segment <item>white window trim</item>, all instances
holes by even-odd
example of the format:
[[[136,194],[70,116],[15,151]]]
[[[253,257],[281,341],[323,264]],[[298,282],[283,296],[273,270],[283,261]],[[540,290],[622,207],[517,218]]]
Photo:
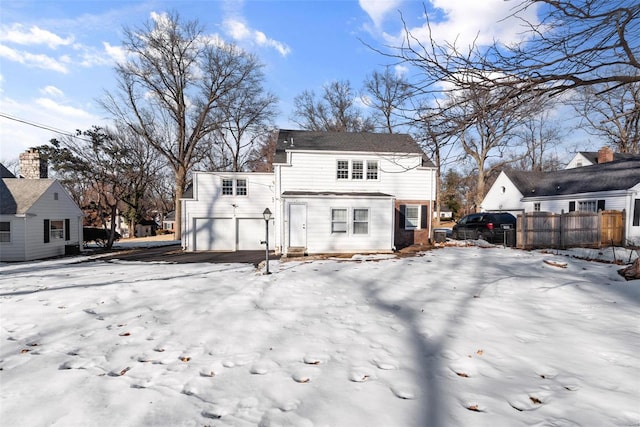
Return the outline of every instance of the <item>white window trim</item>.
[[[248,183],[249,185],[248,179],[244,178],[240,178],[235,180],[234,181],[234,194],[237,196],[244,197],[248,196],[249,192],[248,187],[249,187]],[[238,194],[238,188],[244,188],[245,193],[243,194]],[[240,187],[238,184],[239,181],[244,181],[244,187]]]
[[[233,196],[235,191],[234,192],[235,189],[234,180],[229,178],[222,178],[221,185],[221,195],[224,196]],[[225,189],[227,189],[230,187],[225,185],[225,182],[229,182],[230,181],[231,183],[231,193],[225,193]]]
[[[357,181],[361,181],[365,180],[365,172],[366,162],[362,160],[360,160],[354,159],[356,160],[351,160],[351,179]],[[360,168],[358,169],[355,168],[355,164],[359,164]],[[359,177],[355,177],[356,171],[360,172],[359,173]]]
[[[247,197],[249,194],[249,180],[246,178],[222,178],[221,185],[221,195],[224,197],[238,196],[239,197]],[[238,181],[245,181],[245,186],[246,194],[238,194]],[[229,187],[225,185],[225,181],[231,181],[231,193],[225,193],[225,188],[228,189]]]
[[[379,161],[377,160],[367,160],[365,166],[365,180],[370,181],[378,181],[380,176],[380,170]],[[375,170],[376,176],[376,178],[370,178],[368,177],[369,171],[369,164],[375,164],[376,166]]]
[[[597,212],[598,202],[597,200],[580,200],[582,201],[577,201],[576,206],[576,211],[583,212]],[[589,210],[584,208],[589,207]],[[593,207],[593,209],[590,208]]]
[[[336,174],[335,176],[337,181],[342,181],[349,180],[350,178],[351,169],[350,164],[352,163],[348,160],[342,159],[337,159],[336,162]],[[346,169],[342,169],[338,166],[341,162],[345,162],[346,164]],[[344,177],[339,177],[339,172],[346,172],[346,176]]]
[[[344,159],[336,159],[336,170],[335,177],[336,181],[380,181],[380,160],[352,159],[348,160]],[[361,171],[362,175],[360,178],[354,178],[354,167],[353,169],[354,162],[358,162],[362,163],[362,167]],[[369,178],[368,175],[369,170],[368,168],[369,164],[375,164],[376,166],[375,170],[376,178]],[[340,162],[344,162],[348,165],[346,169],[340,169],[338,166]],[[338,177],[339,172],[343,172],[346,177]]]

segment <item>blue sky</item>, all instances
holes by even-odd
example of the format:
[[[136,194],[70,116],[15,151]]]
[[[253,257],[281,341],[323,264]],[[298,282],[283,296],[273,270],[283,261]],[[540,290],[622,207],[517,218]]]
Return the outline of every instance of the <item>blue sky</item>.
[[[374,46],[395,45],[402,30],[400,12],[415,36],[425,36],[425,7],[436,39],[468,42],[478,34],[480,42],[489,42],[495,38],[506,43],[517,39],[520,28],[515,20],[502,20],[517,2],[500,0],[433,0],[424,2],[396,0],[205,1],[47,0],[3,0],[0,15],[0,114],[66,132],[106,123],[106,115],[96,101],[115,86],[113,65],[121,56],[122,26],[139,27],[155,14],[176,10],[184,20],[198,19],[207,33],[217,35],[257,55],[264,65],[268,89],[278,96],[280,114],[275,125],[285,128],[295,126],[290,119],[294,97],[306,89],[320,92],[324,84],[334,80],[349,80],[355,89],[359,89],[365,77],[389,64],[389,60],[365,46],[362,41]],[[0,116],[0,161],[11,161],[27,148],[48,142],[56,133]],[[410,76],[410,71],[398,66],[396,71]]]

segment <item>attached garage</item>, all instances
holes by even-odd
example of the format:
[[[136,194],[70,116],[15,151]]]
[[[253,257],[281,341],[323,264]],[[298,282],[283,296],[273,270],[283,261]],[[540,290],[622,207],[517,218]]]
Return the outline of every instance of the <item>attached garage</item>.
[[[264,249],[264,245],[260,243],[265,239],[265,223],[263,218],[195,218],[194,222],[193,237],[196,251],[225,251],[248,250],[257,250]],[[272,236],[273,227],[270,227],[270,235]]]

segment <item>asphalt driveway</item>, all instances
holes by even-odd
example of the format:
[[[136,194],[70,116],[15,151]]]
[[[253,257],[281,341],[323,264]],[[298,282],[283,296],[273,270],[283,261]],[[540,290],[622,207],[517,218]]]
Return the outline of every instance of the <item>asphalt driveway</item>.
[[[182,250],[180,245],[169,245],[164,246],[145,248],[125,249],[102,256],[101,259],[106,260],[118,260],[150,262],[191,263],[243,263],[252,264],[256,266],[265,259],[265,250],[249,251],[223,252],[204,251],[200,252],[187,252]],[[270,259],[279,259],[280,257],[270,253]]]

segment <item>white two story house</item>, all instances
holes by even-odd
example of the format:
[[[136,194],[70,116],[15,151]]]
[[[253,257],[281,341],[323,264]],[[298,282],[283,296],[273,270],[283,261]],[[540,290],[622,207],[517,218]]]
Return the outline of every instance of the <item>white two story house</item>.
[[[183,200],[183,227],[182,244],[185,250],[239,250],[264,248],[261,242],[265,240],[265,223],[262,214],[266,207],[274,214],[270,224],[270,246],[283,255],[303,252],[308,254],[327,253],[388,252],[414,244],[425,244],[429,242],[435,195],[436,168],[412,138],[402,134],[385,134],[280,130],[278,138],[272,173],[195,172],[191,190]]]

